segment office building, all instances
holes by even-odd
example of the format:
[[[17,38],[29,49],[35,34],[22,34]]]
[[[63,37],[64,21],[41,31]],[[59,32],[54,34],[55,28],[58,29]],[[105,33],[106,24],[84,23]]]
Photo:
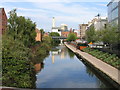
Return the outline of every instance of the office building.
[[[107,4],[108,10],[108,23],[112,24],[116,24],[120,25],[120,0],[111,0],[111,2],[109,2],[108,6]]]

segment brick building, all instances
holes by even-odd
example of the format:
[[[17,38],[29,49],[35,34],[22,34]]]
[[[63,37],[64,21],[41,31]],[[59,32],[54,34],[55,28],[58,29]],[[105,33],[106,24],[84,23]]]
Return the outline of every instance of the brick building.
[[[62,31],[61,34],[62,37],[69,37],[67,36],[71,33],[74,33],[77,37],[77,32],[74,32],[74,29],[71,28],[70,31]]]
[[[4,8],[0,8],[0,34],[3,34],[7,28],[7,18]]]
[[[36,28],[35,32],[36,30],[36,36],[35,40],[37,41],[41,41],[42,38],[40,30]]]

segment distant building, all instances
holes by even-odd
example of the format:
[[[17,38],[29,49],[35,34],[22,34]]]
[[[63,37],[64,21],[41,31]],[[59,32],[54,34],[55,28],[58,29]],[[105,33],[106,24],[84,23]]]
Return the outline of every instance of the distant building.
[[[111,2],[109,2],[108,6],[107,4],[108,10],[108,23],[115,24],[116,24],[120,25],[120,1],[118,0],[111,0]]]
[[[41,41],[42,40],[42,36],[40,30],[36,28],[35,32],[36,30],[36,36],[35,40],[37,41]]]
[[[56,27],[55,24],[55,17],[53,17],[52,24],[52,32],[56,32],[59,33],[60,37],[61,35],[61,28],[60,27]]]
[[[64,37],[68,37],[68,36],[70,32],[68,31],[63,31],[62,33],[61,31],[61,36]]]
[[[101,30],[107,27],[107,23],[108,23],[107,17],[97,17],[99,18],[95,18],[90,22],[88,22],[88,25],[87,29],[88,31],[90,27],[93,26],[94,26],[95,30],[98,31],[96,30]]]
[[[49,33],[47,31],[45,34],[44,32],[44,37],[49,36]]]
[[[7,28],[7,18],[4,8],[0,8],[0,34],[3,34]]]
[[[61,31],[60,27],[52,27],[52,32],[56,32],[59,33],[60,37],[61,35]]]
[[[77,32],[73,31],[75,30],[71,28],[70,30],[66,31],[62,31],[61,34],[62,37],[69,37],[67,36],[71,33],[74,33],[77,37]]]
[[[88,24],[79,24],[80,33],[80,37],[81,39],[85,39],[85,34]]]
[[[94,23],[94,27],[96,31],[99,30],[101,30],[107,27],[107,24],[108,22],[106,17],[101,17],[97,19]]]
[[[64,31],[68,30],[68,28],[67,24],[61,24],[61,26],[60,27],[62,31]]]
[[[55,24],[56,20],[55,22],[55,17],[53,17],[52,24],[52,32],[56,32],[60,34],[58,35],[62,36],[63,32],[65,36],[68,35],[65,33],[69,32],[68,29],[68,28],[67,24],[61,24],[61,26],[60,27],[56,27]],[[66,34],[67,35],[65,35],[65,34]]]

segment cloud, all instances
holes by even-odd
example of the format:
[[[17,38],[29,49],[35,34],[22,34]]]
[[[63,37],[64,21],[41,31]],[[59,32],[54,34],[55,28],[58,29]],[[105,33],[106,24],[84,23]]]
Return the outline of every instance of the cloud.
[[[97,4],[97,5],[106,7],[108,5],[106,4]]]
[[[103,7],[103,6],[98,7],[96,7],[103,3],[99,3],[100,4],[98,5],[95,4],[99,4],[97,3],[96,3],[92,5],[90,4],[92,3],[86,3],[88,4],[84,3],[84,4],[76,2],[77,3],[63,2],[65,3],[61,2],[52,2],[54,3],[48,2],[42,2],[44,3],[38,2],[33,2],[28,4],[30,5],[27,5],[27,2],[24,7],[22,5],[25,3],[17,3],[17,2],[13,4],[8,2],[9,3],[5,4],[4,5],[6,12],[10,11],[10,9],[12,10],[13,8],[17,8],[17,12],[19,16],[24,16],[28,18],[28,17],[32,19],[35,23],[36,21],[37,27],[45,29],[47,31],[51,31],[52,23],[52,17],[55,17],[57,21],[56,20],[56,25],[59,26],[63,23],[68,24],[69,28],[77,28],[78,30],[78,24],[82,23],[86,23],[90,20],[94,18],[94,16],[96,16],[99,12],[101,15],[101,12],[103,16],[106,16],[107,10],[105,10],[105,6],[104,9],[104,10],[100,8]]]
[[[0,2],[110,2],[112,0],[3,0]],[[115,0],[117,1],[119,0]]]

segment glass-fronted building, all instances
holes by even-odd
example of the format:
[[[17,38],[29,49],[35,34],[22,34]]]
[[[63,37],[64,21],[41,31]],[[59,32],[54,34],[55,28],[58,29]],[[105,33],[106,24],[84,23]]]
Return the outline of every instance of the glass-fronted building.
[[[112,23],[116,24],[120,24],[120,0],[113,0],[107,5],[108,7],[108,22],[112,24]]]

